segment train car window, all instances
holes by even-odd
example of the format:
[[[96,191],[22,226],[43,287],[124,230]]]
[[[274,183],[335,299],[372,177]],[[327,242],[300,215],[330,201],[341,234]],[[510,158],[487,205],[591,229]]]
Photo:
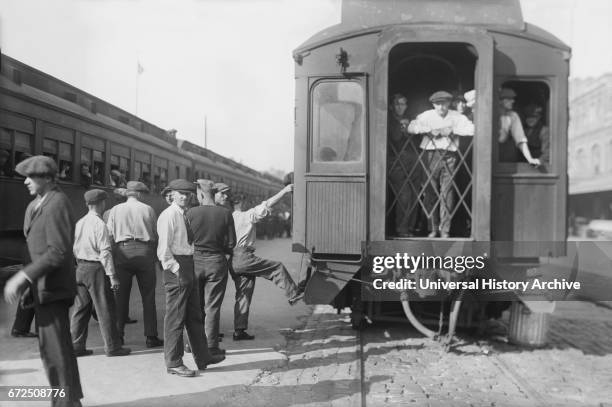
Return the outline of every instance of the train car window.
[[[12,176],[13,174],[11,160],[12,162],[12,132],[6,129],[0,128],[0,176]]]
[[[532,158],[539,160],[544,165],[551,163],[550,147],[553,137],[550,132],[549,122],[550,118],[550,88],[544,81],[528,80],[512,80],[503,83],[499,95],[499,103],[500,113],[498,146],[499,161],[503,163],[527,163],[529,154]]]
[[[116,155],[111,155],[111,173],[109,178],[111,186],[118,187],[126,187],[127,182],[130,178],[129,168],[130,160],[124,157]]]
[[[312,90],[311,99],[312,140],[311,145],[311,162],[316,163],[330,162],[339,163],[360,163],[363,159],[364,119],[364,90],[361,84],[355,81],[340,81],[324,80],[315,84]]]

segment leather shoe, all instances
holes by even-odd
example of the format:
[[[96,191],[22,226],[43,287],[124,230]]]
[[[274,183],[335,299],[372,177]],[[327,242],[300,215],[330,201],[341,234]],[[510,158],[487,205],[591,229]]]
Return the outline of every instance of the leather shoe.
[[[137,323],[137,320],[133,319],[132,319],[129,317],[128,317],[125,322],[125,324],[133,324]]]
[[[224,355],[226,354],[226,350],[218,347],[212,347],[208,349],[210,354],[214,356],[215,355]]]
[[[226,359],[225,355],[212,355],[210,359],[203,365],[198,365],[198,369],[201,370],[205,370],[208,365],[216,364],[221,362]]]
[[[93,354],[94,353],[93,350],[87,349],[75,349],[75,356],[77,357],[88,356]]]
[[[247,331],[242,330],[240,331],[236,332],[235,331],[233,335],[233,339],[234,341],[245,340],[252,340],[255,338],[254,335],[251,335],[246,332]]]
[[[132,349],[128,348],[121,347],[114,350],[107,352],[106,355],[107,357],[126,356],[130,354]]]
[[[167,373],[180,376],[181,377],[192,377],[196,376],[196,372],[197,371],[188,369],[186,366],[182,365],[180,366],[169,368],[167,368]]]
[[[12,330],[11,332],[11,336],[18,338],[35,338],[39,336],[35,333],[34,333],[27,331]]]
[[[149,348],[159,347],[163,346],[164,343],[163,340],[162,340],[155,336],[148,336],[146,340],[146,347]]]

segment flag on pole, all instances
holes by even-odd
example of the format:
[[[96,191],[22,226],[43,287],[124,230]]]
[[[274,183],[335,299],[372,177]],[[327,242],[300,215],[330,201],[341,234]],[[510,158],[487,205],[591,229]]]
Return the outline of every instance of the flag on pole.
[[[137,72],[139,75],[143,73],[144,71],[144,69],[140,62],[141,61],[137,61]]]

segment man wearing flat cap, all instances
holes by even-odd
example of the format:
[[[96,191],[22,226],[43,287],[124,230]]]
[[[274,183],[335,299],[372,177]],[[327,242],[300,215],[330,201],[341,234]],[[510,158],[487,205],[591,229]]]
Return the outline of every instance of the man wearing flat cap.
[[[197,181],[199,206],[190,209],[187,213],[187,217],[194,236],[194,259],[195,275],[198,282],[202,308],[204,313],[204,321],[209,350],[213,355],[225,353],[219,346],[220,311],[226,288],[228,276],[228,256],[231,256],[236,240],[233,218],[231,213],[228,209],[215,204],[215,186],[212,181],[201,179]]]
[[[231,203],[230,200],[230,194],[231,188],[227,184],[219,182],[214,184],[213,188],[215,192],[214,200],[216,204],[224,207],[229,208]]]
[[[178,179],[170,182],[168,188],[172,197],[172,204],[161,213],[157,222],[158,240],[157,255],[162,265],[164,278],[164,285],[166,292],[166,314],[164,320],[164,346],[165,362],[168,373],[184,377],[191,377],[196,375],[195,371],[185,367],[183,360],[183,329],[186,329],[194,358],[198,369],[205,369],[208,364],[220,363],[226,357],[222,355],[211,355],[208,349],[207,339],[204,328],[199,291],[199,285],[195,277],[193,256],[194,252],[193,241],[194,237],[188,222],[186,214],[190,200],[196,189],[194,184],[183,179]]]
[[[425,111],[409,124],[408,132],[412,134],[424,134],[420,146],[424,153],[428,181],[426,186],[425,205],[425,211],[430,221],[430,232],[429,237],[450,237],[451,216],[455,205],[453,183],[453,176],[459,157],[457,152],[459,148],[458,136],[474,136],[474,125],[463,114],[449,109],[453,96],[445,91],[437,91],[430,96],[429,101],[433,104],[433,109]]]
[[[528,145],[528,140],[526,136],[519,116],[513,109],[516,96],[516,92],[510,88],[505,87],[501,89],[499,97],[500,101],[500,110],[499,151],[499,157],[502,162],[517,162],[519,150],[528,163],[536,167],[540,165],[540,160],[533,157]]]
[[[233,340],[251,340],[255,337],[247,333],[250,306],[254,291],[256,277],[262,277],[272,282],[278,287],[284,291],[290,305],[294,304],[302,298],[306,282],[304,281],[297,286],[286,268],[281,262],[260,258],[255,255],[255,248],[256,232],[255,225],[269,215],[271,208],[275,205],[286,195],[293,191],[293,184],[289,184],[276,194],[251,209],[243,210],[242,202],[237,198],[234,202],[234,210],[232,214],[236,230],[237,244],[233,252],[232,261],[233,278],[236,285],[236,299],[234,311],[234,329]]]
[[[76,293],[76,286],[72,248],[74,232],[74,218],[71,204],[68,198],[57,186],[55,181],[58,174],[57,165],[52,158],[44,156],[33,156],[19,163],[16,168],[17,172],[26,178],[24,182],[34,199],[25,210],[24,231],[31,262],[7,282],[4,293],[6,301],[13,304],[21,298],[23,307],[34,306],[38,329],[40,354],[50,386],[66,388],[66,397],[53,399],[52,404],[56,406],[81,406],[80,400],[83,396],[80,382],[78,366],[71,341],[68,310],[73,303]]]
[[[147,192],[148,188],[140,181],[128,181],[126,190],[127,201],[114,206],[110,211],[107,226],[115,245],[113,253],[116,269],[120,284],[116,294],[118,330],[123,342],[124,330],[129,308],[129,300],[133,276],[135,276],[140,290],[143,306],[144,331],[147,348],[163,346],[163,341],[158,336],[155,297],[156,276],[155,271],[155,251],[157,236],[155,229],[156,217],[154,210],[149,206],[140,201],[142,193]]]
[[[77,263],[76,277],[77,283],[77,295],[71,322],[71,331],[74,350],[77,356],[88,356],[94,352],[86,349],[89,319],[95,306],[97,317],[107,356],[124,356],[130,354],[130,349],[122,347],[117,329],[115,304],[113,294],[120,286],[113,262],[111,242],[107,228],[101,217],[104,210],[107,194],[103,190],[95,189],[85,192],[84,197],[89,212],[77,222],[75,229],[75,239],[73,250]]]

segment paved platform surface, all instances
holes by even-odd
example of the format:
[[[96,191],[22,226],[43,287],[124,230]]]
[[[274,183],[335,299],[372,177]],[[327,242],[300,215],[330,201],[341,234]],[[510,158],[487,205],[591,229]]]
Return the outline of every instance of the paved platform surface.
[[[126,346],[132,348],[133,354],[126,357],[108,358],[104,355],[103,344],[97,323],[90,321],[87,347],[94,350],[94,355],[78,359],[84,393],[83,406],[147,407],[152,406],[204,406],[213,405],[228,394],[239,393],[256,380],[262,370],[285,364],[285,355],[280,351],[286,347],[286,337],[294,328],[303,326],[313,309],[301,302],[292,307],[288,305],[283,291],[264,279],[258,279],[251,309],[249,332],[256,336],[256,340],[235,342],[231,338],[233,327],[234,285],[230,278],[221,314],[221,329],[227,338],[220,345],[228,350],[227,359],[218,365],[211,366],[195,378],[181,378],[167,374],[163,363],[163,352],[162,348],[146,349],[144,343],[141,299],[134,280],[129,313],[138,323],[126,326]],[[41,363],[36,339],[16,339],[9,335],[16,308],[0,301],[0,386],[27,385],[48,385]],[[257,241],[257,253],[262,257],[283,261],[295,279],[299,268],[301,256],[290,252],[291,242],[289,238]],[[165,310],[164,290],[158,277],[156,299],[159,334],[163,336],[163,318]],[[2,407],[48,406],[49,402],[12,402],[0,401]],[[194,368],[195,364],[190,354],[185,357],[186,365]]]

